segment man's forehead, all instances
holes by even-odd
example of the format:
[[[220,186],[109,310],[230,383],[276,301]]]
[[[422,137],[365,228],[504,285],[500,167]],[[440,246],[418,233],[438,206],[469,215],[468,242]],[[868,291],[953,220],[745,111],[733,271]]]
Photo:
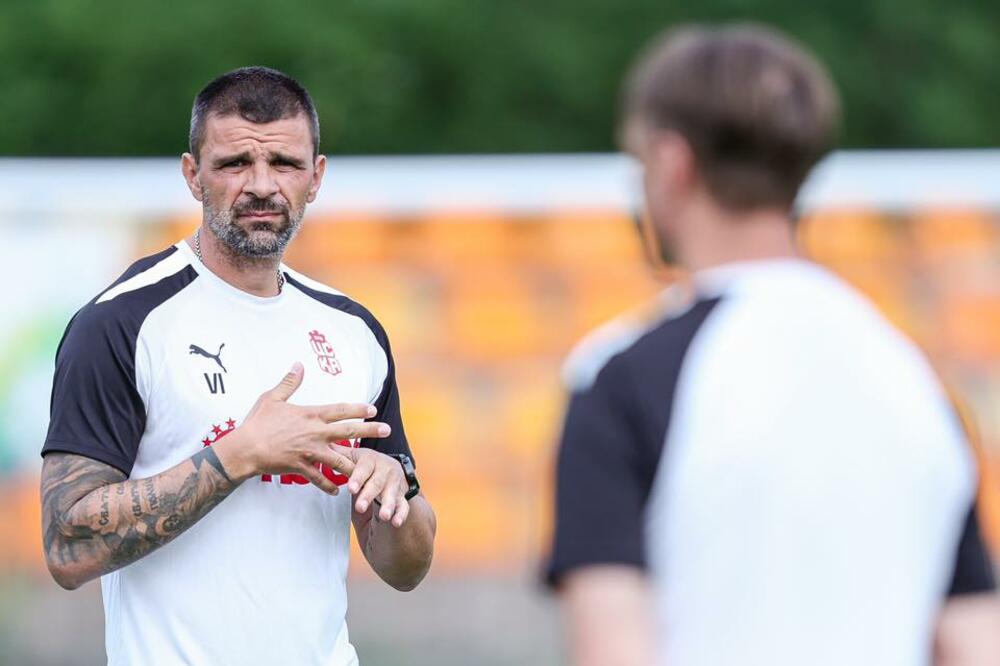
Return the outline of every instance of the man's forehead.
[[[214,152],[258,148],[269,150],[277,150],[312,153],[313,147],[309,124],[306,115],[302,114],[266,123],[255,123],[235,114],[219,116],[214,114],[205,119],[205,147]]]

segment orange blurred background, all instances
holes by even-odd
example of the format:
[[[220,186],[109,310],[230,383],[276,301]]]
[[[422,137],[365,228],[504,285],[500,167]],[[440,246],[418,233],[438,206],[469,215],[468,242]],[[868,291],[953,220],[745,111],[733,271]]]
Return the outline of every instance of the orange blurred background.
[[[312,218],[290,250],[289,265],[348,294],[374,311],[389,332],[397,362],[404,417],[424,486],[440,516],[435,571],[513,573],[534,565],[541,558],[548,517],[549,469],[564,398],[558,379],[561,360],[576,341],[591,328],[643,302],[663,286],[665,278],[648,268],[632,218],[615,210],[570,210],[530,217],[475,211],[415,217],[374,218],[365,214]],[[822,210],[801,220],[802,250],[855,284],[928,352],[981,434],[984,480],[1000,472],[1000,423],[991,407],[1000,396],[1000,237],[995,214],[974,210],[939,210],[904,216],[861,210]],[[23,478],[0,485],[0,572],[42,571],[36,478]],[[193,216],[145,225],[134,250],[135,257],[155,252],[191,232],[199,220]],[[991,497],[985,498],[984,521],[995,548],[1000,548],[1000,510]],[[366,575],[367,567],[356,567],[355,575]]]

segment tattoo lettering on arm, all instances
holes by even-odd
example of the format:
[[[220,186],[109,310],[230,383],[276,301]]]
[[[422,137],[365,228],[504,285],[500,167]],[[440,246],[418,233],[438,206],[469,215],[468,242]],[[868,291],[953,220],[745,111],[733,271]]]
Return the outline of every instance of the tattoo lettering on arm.
[[[129,489],[131,500],[132,516],[138,517],[142,515],[142,508],[140,500],[140,494],[138,484],[130,484]]]
[[[167,543],[199,520],[233,491],[237,486],[228,475],[215,452],[210,448],[205,448],[173,468],[148,479],[127,480],[124,473],[106,464],[75,454],[53,453],[46,456],[42,472],[43,544],[49,568],[57,582],[71,589],[91,579],[130,564]]]
[[[155,486],[152,480],[148,478],[141,481],[144,489],[147,501],[151,511],[155,511],[159,509],[159,504],[155,489]]]

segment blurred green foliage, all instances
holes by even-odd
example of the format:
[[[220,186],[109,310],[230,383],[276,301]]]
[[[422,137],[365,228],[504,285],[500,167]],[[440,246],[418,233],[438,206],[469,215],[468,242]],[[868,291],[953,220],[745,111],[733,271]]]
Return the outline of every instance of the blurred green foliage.
[[[993,114],[1000,106],[1000,3],[983,0],[811,0],[683,0],[250,0],[232,1],[3,0],[0,11],[0,155],[175,155],[185,149],[190,101],[203,84],[221,72],[246,64],[268,64],[298,77],[313,93],[321,114],[325,151],[341,154],[600,151],[613,149],[618,85],[636,51],[656,32],[677,22],[751,20],[775,23],[813,48],[830,67],[845,98],[846,120],[842,143],[854,147],[1000,146],[1000,126]]]

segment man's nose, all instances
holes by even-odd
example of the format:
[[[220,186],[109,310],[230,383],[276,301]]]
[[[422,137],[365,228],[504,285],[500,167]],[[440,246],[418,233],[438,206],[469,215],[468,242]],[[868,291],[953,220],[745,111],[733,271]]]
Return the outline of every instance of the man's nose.
[[[267,199],[279,191],[278,185],[270,166],[265,160],[257,160],[250,171],[246,182],[242,191],[253,195],[260,199]]]

